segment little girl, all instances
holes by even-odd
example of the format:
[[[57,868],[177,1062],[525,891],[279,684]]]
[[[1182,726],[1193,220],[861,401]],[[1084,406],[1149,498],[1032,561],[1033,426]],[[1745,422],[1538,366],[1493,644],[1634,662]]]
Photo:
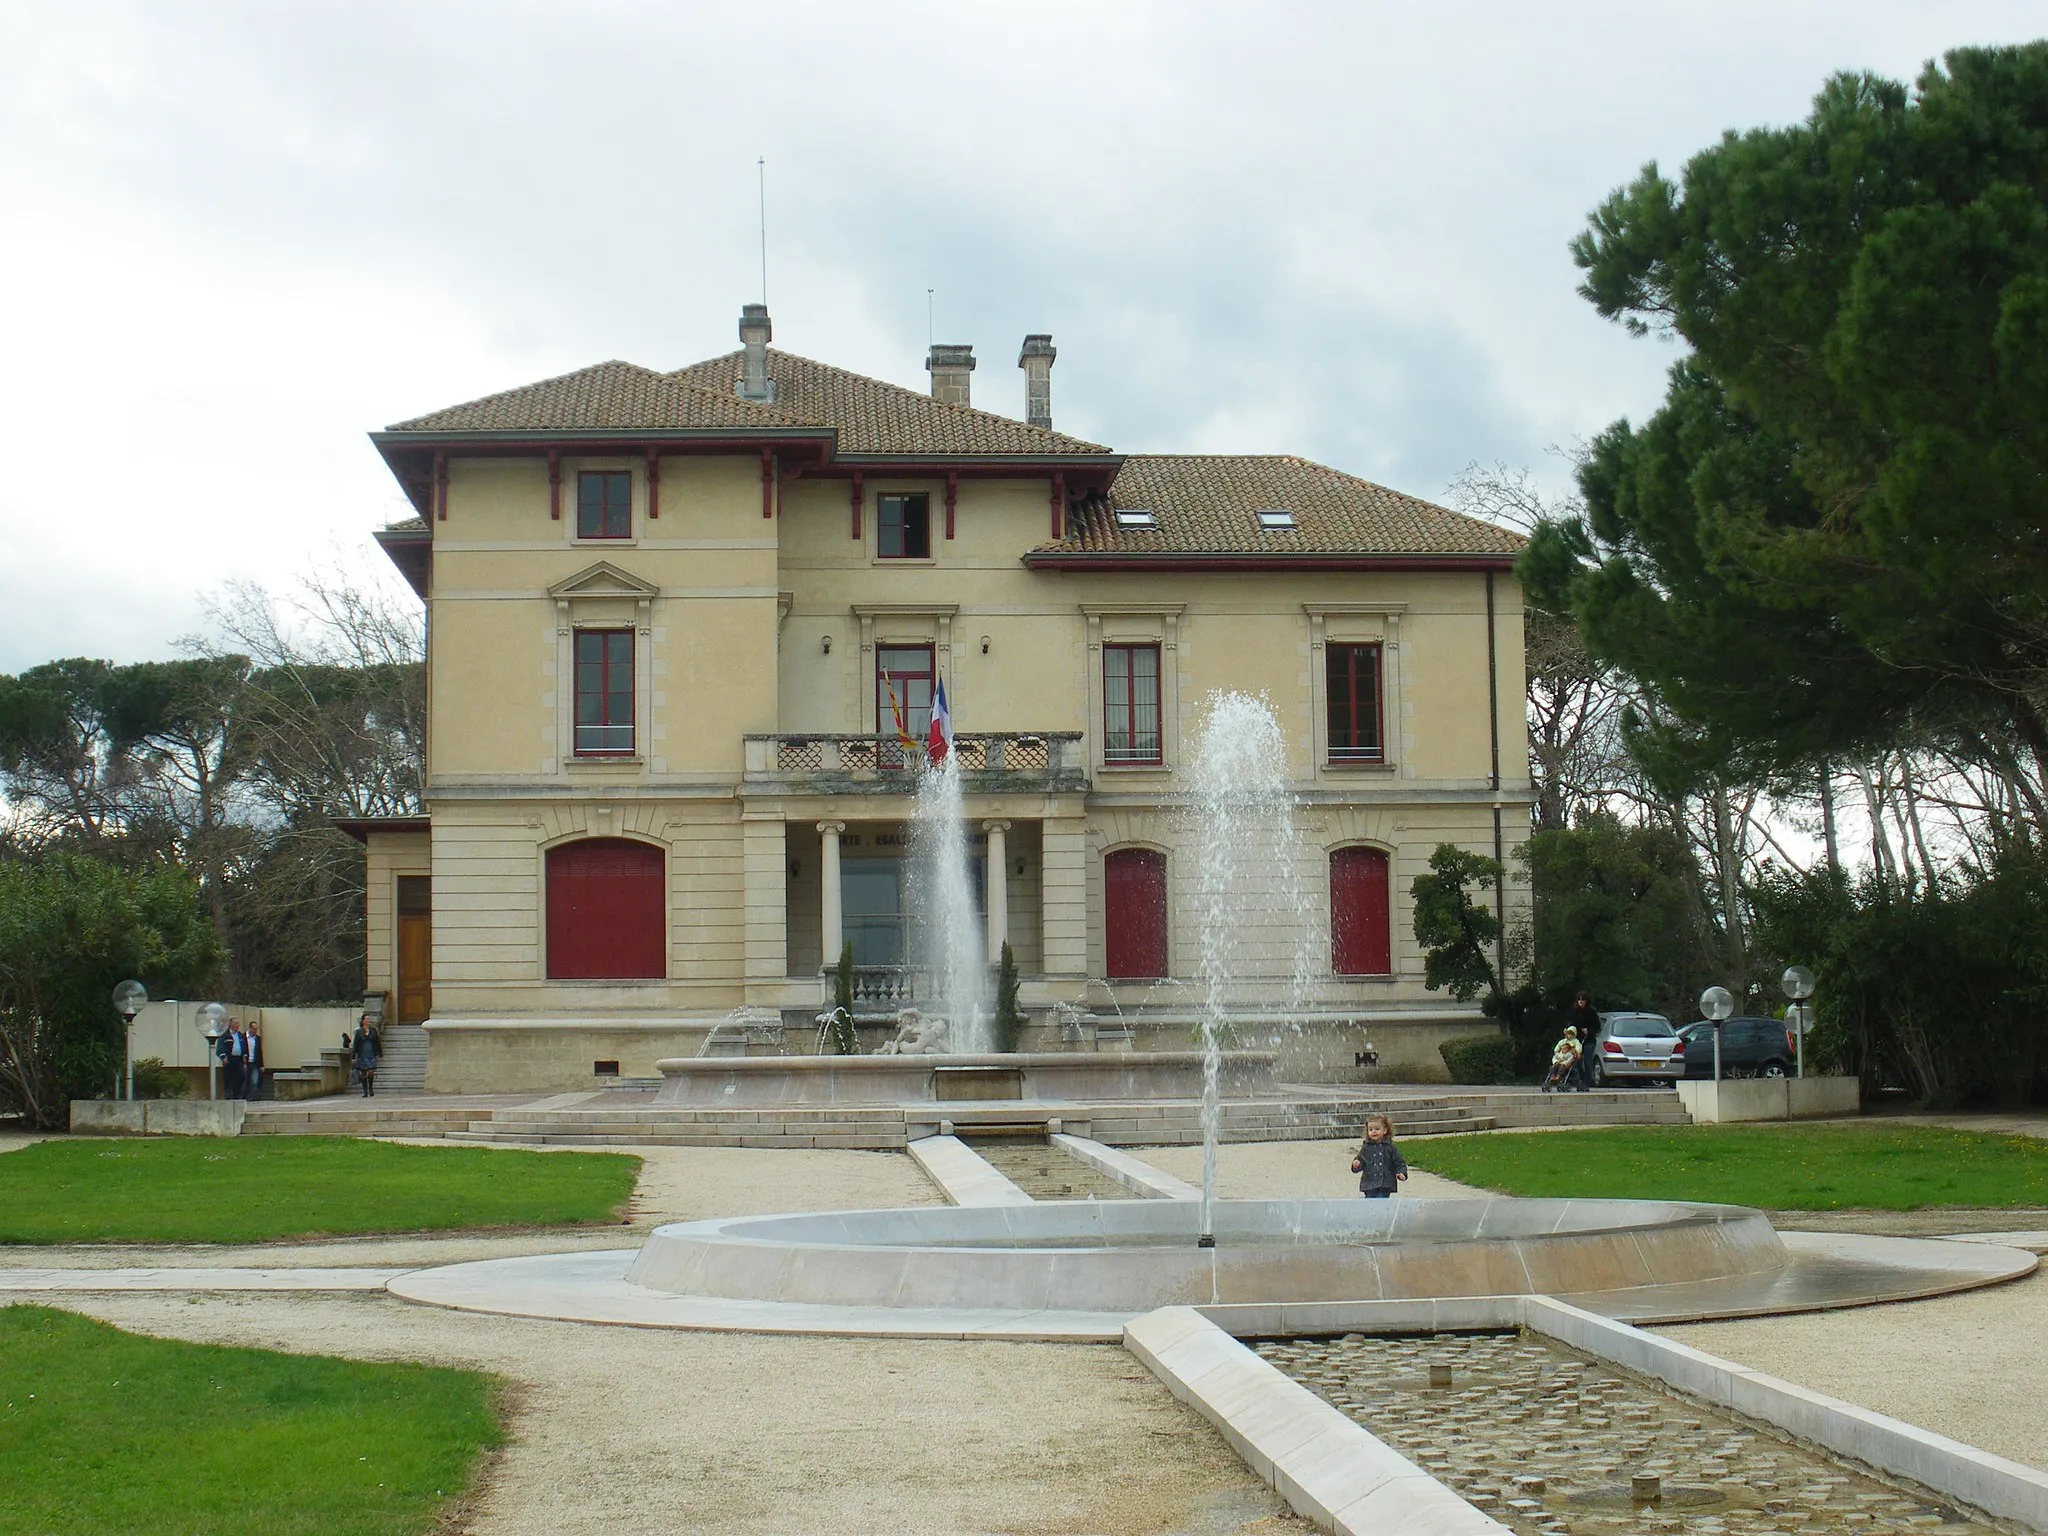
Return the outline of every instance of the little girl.
[[[1365,1124],[1365,1140],[1350,1163],[1351,1172],[1361,1174],[1360,1189],[1365,1198],[1390,1198],[1396,1191],[1397,1183],[1408,1178],[1406,1162],[1394,1145],[1391,1122],[1384,1114],[1373,1114]]]
[[[1582,1049],[1575,1026],[1567,1025],[1552,1055],[1549,1073],[1542,1087],[1543,1092],[1562,1091],[1570,1086],[1571,1074],[1581,1059]]]

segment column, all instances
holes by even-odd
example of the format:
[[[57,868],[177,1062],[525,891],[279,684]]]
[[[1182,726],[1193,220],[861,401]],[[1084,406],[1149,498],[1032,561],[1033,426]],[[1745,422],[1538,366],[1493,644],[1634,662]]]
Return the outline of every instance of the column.
[[[1000,964],[1002,950],[1007,940],[1007,923],[1006,832],[1011,824],[1006,820],[990,820],[982,823],[986,838],[985,877],[985,903],[988,956],[990,965]]]
[[[845,822],[826,821],[816,824],[821,838],[820,876],[821,880],[821,952],[823,968],[829,970],[838,964],[844,942],[843,933],[840,858],[840,837],[845,829]]]

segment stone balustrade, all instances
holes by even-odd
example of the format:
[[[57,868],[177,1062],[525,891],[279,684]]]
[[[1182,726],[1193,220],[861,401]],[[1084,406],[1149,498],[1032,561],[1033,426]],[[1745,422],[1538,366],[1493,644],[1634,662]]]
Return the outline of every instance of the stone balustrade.
[[[804,792],[915,792],[917,769],[926,761],[922,746],[908,747],[895,735],[777,733],[745,737],[745,774],[754,783],[785,783]],[[957,734],[953,748],[968,789],[986,791],[1018,788],[1050,792],[1084,792],[1088,788],[1079,732]]]

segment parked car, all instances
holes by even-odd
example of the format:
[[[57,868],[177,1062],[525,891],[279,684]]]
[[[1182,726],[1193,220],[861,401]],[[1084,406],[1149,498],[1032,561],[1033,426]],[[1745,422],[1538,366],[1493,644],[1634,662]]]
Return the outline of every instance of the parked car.
[[[1601,1026],[1592,1050],[1592,1080],[1596,1085],[1631,1081],[1668,1082],[1688,1074],[1688,1049],[1666,1016],[1645,1012],[1615,1012],[1600,1014]]]
[[[1797,1057],[1797,1044],[1785,1021],[1764,1017],[1732,1017],[1722,1024],[1721,1058],[1723,1078],[1782,1077],[1790,1075]],[[1680,1033],[1687,1044],[1685,1077],[1711,1079],[1714,1074],[1713,1024],[1703,1021],[1689,1025]]]

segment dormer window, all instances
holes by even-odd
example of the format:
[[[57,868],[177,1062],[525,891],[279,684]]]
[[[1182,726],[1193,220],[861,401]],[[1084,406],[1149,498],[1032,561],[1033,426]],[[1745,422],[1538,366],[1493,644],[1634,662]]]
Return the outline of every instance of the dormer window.
[[[628,539],[631,535],[632,475],[625,471],[586,471],[578,475],[578,504],[577,535],[578,539]]]
[[[1295,517],[1289,509],[1260,509],[1256,514],[1261,529],[1267,531],[1277,531],[1290,530],[1296,527]]]
[[[1115,511],[1115,519],[1118,526],[1128,528],[1153,528],[1157,526],[1155,514],[1152,510],[1141,508],[1122,508]]]

